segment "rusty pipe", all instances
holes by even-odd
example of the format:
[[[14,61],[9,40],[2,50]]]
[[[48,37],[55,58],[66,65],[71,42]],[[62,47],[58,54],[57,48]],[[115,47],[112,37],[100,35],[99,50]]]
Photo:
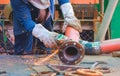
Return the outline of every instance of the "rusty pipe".
[[[97,42],[91,42],[80,40],[79,42],[84,46],[85,50],[85,54],[92,55],[96,55],[100,54],[111,53],[115,51],[120,51],[120,39],[110,39],[112,40],[107,40],[100,42],[101,41]]]
[[[110,40],[102,41],[100,44],[101,52],[104,53],[111,53],[115,51],[120,51],[120,39],[112,39]]]
[[[66,29],[65,34],[66,37],[67,35],[68,39],[64,41],[62,41],[62,45],[61,43],[59,47],[59,51],[58,55],[61,61],[65,64],[73,65],[78,63],[83,59],[84,55],[84,49],[82,45],[80,44],[79,43],[79,36],[80,38],[79,32],[71,27],[68,26]],[[58,37],[59,42],[60,44],[60,40]]]
[[[84,49],[82,45],[77,42],[69,40],[67,41],[65,41],[61,46],[60,44],[59,51],[58,55],[61,61],[65,64],[70,65],[74,65],[78,63],[83,59],[84,55]]]
[[[84,53],[84,49],[85,51],[85,54],[94,55],[96,55],[106,53],[111,53],[115,51],[120,51],[120,39],[104,40],[106,41],[99,42],[101,41],[95,42],[90,42],[82,40],[79,39],[80,35],[79,37],[79,32],[74,29],[71,27],[67,27],[66,29],[65,36],[69,37],[68,38],[72,40],[73,41],[67,41],[62,45],[61,45],[59,56],[62,62],[66,64],[76,64],[75,61],[77,61],[73,58],[71,57],[75,57],[76,58],[79,60],[77,62],[77,63],[81,61],[82,60]],[[82,52],[78,52],[80,51],[79,48],[82,49]],[[79,41],[79,45],[77,42]],[[77,57],[78,54],[79,57],[77,58]],[[80,54],[82,57],[80,58]],[[71,62],[69,61],[74,60]],[[79,59],[80,59],[81,59],[80,61]],[[77,44],[77,47],[76,45]],[[83,47],[84,45],[84,48]]]
[[[79,38],[80,38],[79,32],[71,27],[68,26],[66,29],[65,33],[65,37],[66,36],[70,39],[74,41],[79,42]]]
[[[71,27],[67,27],[65,32],[65,36],[66,36],[70,39],[77,42],[79,41],[80,45],[81,43],[83,47],[84,46],[85,53],[88,54],[98,54],[107,53],[111,53],[115,51],[120,51],[120,39],[114,39],[102,41],[100,42],[101,41],[96,42],[92,42],[84,41],[79,39],[80,37],[79,32]]]

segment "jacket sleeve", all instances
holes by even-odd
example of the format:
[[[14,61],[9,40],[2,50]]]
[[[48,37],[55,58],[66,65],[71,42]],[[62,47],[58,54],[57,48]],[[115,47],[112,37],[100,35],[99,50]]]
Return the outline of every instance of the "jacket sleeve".
[[[65,3],[69,3],[71,1],[69,0],[58,0],[58,2],[60,6]]]
[[[32,30],[34,27],[36,23],[32,20],[30,10],[28,4],[25,3],[21,0],[11,0],[11,4],[13,11],[13,15],[21,25],[23,25],[24,28],[28,31],[32,31]]]

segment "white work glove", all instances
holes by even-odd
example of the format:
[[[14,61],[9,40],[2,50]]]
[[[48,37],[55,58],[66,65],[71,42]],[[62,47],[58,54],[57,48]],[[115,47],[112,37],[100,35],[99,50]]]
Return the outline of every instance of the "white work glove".
[[[80,32],[82,32],[82,30],[80,22],[74,15],[74,12],[71,4],[70,3],[66,3],[60,6],[60,7],[64,17],[64,24],[62,29],[64,33],[64,31],[65,31],[67,26],[71,26],[72,27]]]
[[[39,39],[42,43],[43,42],[44,45],[49,48],[56,48],[57,46],[57,44],[55,40],[55,37],[58,36],[58,33],[52,32],[49,31],[40,24],[36,24],[34,28],[33,27],[32,35]]]

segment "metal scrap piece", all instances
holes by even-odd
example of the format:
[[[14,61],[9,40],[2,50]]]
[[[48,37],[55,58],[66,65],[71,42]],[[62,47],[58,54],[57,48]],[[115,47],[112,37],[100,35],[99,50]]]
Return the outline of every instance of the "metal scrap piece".
[[[0,76],[2,74],[6,74],[8,72],[4,71],[0,71]]]

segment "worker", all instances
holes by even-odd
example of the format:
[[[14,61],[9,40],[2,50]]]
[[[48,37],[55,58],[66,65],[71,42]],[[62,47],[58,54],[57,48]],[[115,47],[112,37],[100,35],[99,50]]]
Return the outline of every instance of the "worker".
[[[14,54],[16,55],[31,54],[32,50],[33,42],[34,37],[38,39],[39,41],[40,50],[41,49],[48,50],[46,49],[51,48],[57,47],[57,42],[56,44],[55,37],[60,34],[53,31],[53,21],[52,21],[54,17],[54,0],[9,0],[11,1],[11,5],[13,10],[13,20],[14,30],[15,40],[15,44],[14,48],[15,50]],[[74,15],[73,9],[71,5],[69,0],[58,0],[58,2],[60,6],[60,8],[63,14],[64,20],[63,30],[65,31],[65,29],[67,26],[67,25],[72,27],[80,32],[81,32],[81,27],[80,22]]]

